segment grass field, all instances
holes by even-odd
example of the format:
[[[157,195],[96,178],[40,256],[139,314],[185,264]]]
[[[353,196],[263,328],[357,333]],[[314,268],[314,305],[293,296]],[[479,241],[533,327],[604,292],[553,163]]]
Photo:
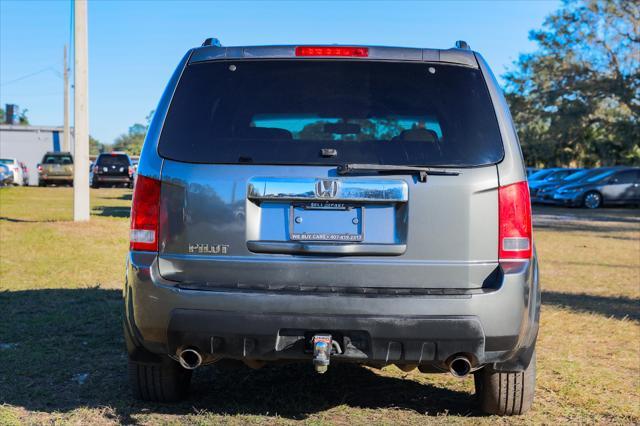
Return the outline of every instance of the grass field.
[[[72,188],[4,188],[0,190],[0,424],[44,423],[49,424],[109,423],[146,424],[248,424],[296,423],[318,424],[531,423],[611,423],[630,424],[640,422],[640,212],[636,209],[604,209],[595,213],[577,209],[536,208],[535,235],[540,260],[543,291],[542,321],[538,345],[538,385],[534,409],[525,417],[505,419],[484,416],[472,406],[472,379],[458,380],[445,375],[423,375],[417,372],[405,373],[391,366],[381,371],[353,366],[332,366],[326,375],[316,376],[309,364],[251,370],[219,371],[213,366],[197,370],[189,400],[177,405],[155,405],[131,400],[126,379],[126,358],[121,333],[121,287],[127,243],[130,191],[115,189],[92,190],[92,221],[80,224],[71,223]]]

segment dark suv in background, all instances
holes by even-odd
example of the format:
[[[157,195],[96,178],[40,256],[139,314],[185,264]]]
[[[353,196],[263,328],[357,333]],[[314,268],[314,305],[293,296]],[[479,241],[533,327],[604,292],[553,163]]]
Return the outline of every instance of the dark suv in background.
[[[253,368],[276,362],[305,361],[322,374],[335,362],[350,362],[379,367],[391,364],[428,373],[447,372],[459,378],[474,374],[477,397],[484,411],[504,415],[522,414],[530,408],[534,397],[536,362],[535,351],[540,309],[537,260],[532,240],[531,211],[525,169],[515,130],[502,92],[483,58],[462,42],[447,50],[364,46],[260,46],[222,47],[209,38],[203,46],[188,51],[171,78],[155,112],[142,150],[132,204],[130,242],[124,290],[126,315],[124,325],[133,395],[146,400],[172,401],[184,397],[194,368],[223,361],[238,360]]]
[[[123,186],[132,188],[134,179],[134,171],[130,157],[125,153],[115,152],[103,153],[98,156],[93,166],[91,177],[91,188],[98,188],[102,186]]]

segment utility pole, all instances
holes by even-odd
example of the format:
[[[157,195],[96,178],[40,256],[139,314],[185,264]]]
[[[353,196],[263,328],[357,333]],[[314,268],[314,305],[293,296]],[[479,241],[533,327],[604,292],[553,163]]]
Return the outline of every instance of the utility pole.
[[[63,65],[64,87],[64,127],[63,138],[62,151],[70,152],[71,150],[70,138],[69,119],[69,94],[68,73],[69,69],[68,67],[67,50],[67,46],[65,43],[64,48],[64,60]]]
[[[74,221],[88,221],[90,217],[89,182],[89,146],[88,93],[88,45],[87,22],[87,0],[74,0],[74,135]]]

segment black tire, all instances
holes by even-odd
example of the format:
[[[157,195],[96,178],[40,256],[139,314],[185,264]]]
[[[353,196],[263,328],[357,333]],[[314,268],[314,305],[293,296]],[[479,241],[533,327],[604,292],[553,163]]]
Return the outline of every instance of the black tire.
[[[599,192],[595,191],[590,191],[584,195],[583,200],[583,206],[590,209],[594,209],[598,208],[602,206],[602,196]]]
[[[530,364],[525,371],[512,373],[495,371],[488,366],[474,373],[474,378],[477,398],[481,408],[484,413],[505,416],[520,415],[526,413],[531,407],[534,399],[536,375],[536,356],[534,351]]]
[[[156,363],[142,363],[129,360],[129,380],[133,395],[137,399],[145,401],[162,402],[173,402],[178,401],[184,398],[188,392],[191,379],[192,372],[183,368],[176,362],[170,359],[166,359],[165,361]]]
[[[94,182],[91,183],[91,188],[96,189],[97,189],[101,186],[98,183]]]
[[[38,186],[41,187],[45,187],[47,185],[46,181],[40,180],[38,182]]]

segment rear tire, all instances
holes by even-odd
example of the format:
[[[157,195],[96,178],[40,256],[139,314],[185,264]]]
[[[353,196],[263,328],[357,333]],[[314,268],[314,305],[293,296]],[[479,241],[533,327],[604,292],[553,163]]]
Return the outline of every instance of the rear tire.
[[[520,415],[526,413],[531,407],[534,399],[535,389],[536,367],[536,356],[534,352],[529,365],[525,371],[511,373],[494,371],[488,366],[474,373],[474,378],[477,398],[481,408],[484,413],[505,416]]]
[[[587,208],[591,209],[595,209],[601,207],[602,205],[602,195],[599,193],[595,191],[591,191],[584,195],[583,201],[583,205]]]
[[[129,360],[129,380],[133,395],[137,399],[145,401],[164,402],[173,402],[178,401],[184,398],[188,392],[192,374],[192,372],[183,368],[176,362],[168,358],[162,362],[154,363],[145,363]]]

